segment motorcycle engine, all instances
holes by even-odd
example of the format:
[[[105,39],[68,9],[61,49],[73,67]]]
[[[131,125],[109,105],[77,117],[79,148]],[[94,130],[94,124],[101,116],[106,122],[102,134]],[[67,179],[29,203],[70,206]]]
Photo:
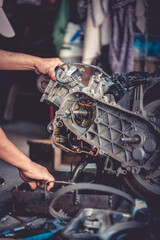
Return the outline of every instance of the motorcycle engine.
[[[135,79],[135,75],[132,79],[135,85],[130,84],[132,78],[128,75],[115,76],[110,76],[94,65],[96,72],[90,76],[88,86],[83,85],[81,81],[83,77],[84,68],[78,67],[71,64],[65,64],[69,67],[63,69],[63,66],[58,69],[56,75],[57,82],[50,80],[44,88],[44,75],[38,81],[39,88],[43,93],[41,101],[57,107],[56,115],[53,121],[48,124],[48,131],[52,133],[52,137],[54,144],[64,150],[80,154],[85,154],[93,158],[103,157],[112,161],[117,162],[116,176],[122,174],[131,188],[142,197],[154,195],[160,197],[160,130],[159,117],[156,117],[159,110],[160,102],[157,100],[143,107],[143,101],[144,93],[150,88],[157,83],[160,79],[155,79],[143,77],[141,81],[137,84],[139,80]],[[146,83],[143,79],[147,79]]]

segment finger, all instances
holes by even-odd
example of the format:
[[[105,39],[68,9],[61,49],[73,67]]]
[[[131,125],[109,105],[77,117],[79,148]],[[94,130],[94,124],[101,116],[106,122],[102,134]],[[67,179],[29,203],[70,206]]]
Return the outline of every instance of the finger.
[[[58,67],[59,67],[64,64],[60,59],[58,59],[57,66]]]
[[[35,73],[38,75],[40,75],[40,71],[39,73],[38,69],[35,69]]]
[[[46,187],[47,191],[49,191],[52,187],[53,189],[54,183],[52,182],[49,183],[48,182]]]
[[[50,69],[48,72],[48,74],[54,82],[55,80],[56,82],[55,74],[55,70],[54,69]]]
[[[39,182],[38,180],[38,183],[40,187],[44,187],[45,185],[45,181],[44,180],[40,180]]]
[[[29,185],[32,190],[36,189],[37,187],[37,182],[35,181],[32,181],[28,182]]]
[[[26,182],[33,181],[31,179],[26,177],[23,173],[23,172],[19,170],[19,174],[22,179]]]

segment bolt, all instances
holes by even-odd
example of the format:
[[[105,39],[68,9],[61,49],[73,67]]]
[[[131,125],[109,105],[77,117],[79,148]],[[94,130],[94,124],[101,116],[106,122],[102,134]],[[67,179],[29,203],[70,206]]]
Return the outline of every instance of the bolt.
[[[140,139],[141,140],[139,136],[135,136],[133,137],[122,137],[121,140],[122,142],[127,143],[140,143]]]
[[[71,112],[67,109],[65,112],[66,115],[69,115],[70,113]]]
[[[140,170],[141,169],[137,167],[133,167],[132,169],[132,173],[135,175],[139,174]]]
[[[102,150],[100,150],[100,154],[104,154],[104,151]]]
[[[63,123],[60,119],[56,124],[58,128],[59,128],[63,126]]]
[[[93,155],[93,152],[91,151],[88,152],[90,153],[88,154]]]
[[[80,201],[79,196],[76,196],[75,203],[74,201],[75,206],[76,206],[80,204]]]
[[[89,113],[85,110],[74,110],[73,113],[75,115],[81,115],[85,116]]]
[[[126,170],[127,168],[127,171],[131,171],[131,167],[127,166]]]
[[[124,168],[126,168],[126,165],[123,163],[121,163],[121,166]]]
[[[53,131],[53,126],[51,125],[49,125],[48,128],[49,131]]]

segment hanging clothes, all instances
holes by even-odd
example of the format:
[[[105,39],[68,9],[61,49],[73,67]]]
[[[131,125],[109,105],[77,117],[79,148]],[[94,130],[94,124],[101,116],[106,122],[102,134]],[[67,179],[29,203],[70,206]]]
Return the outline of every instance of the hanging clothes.
[[[134,31],[133,26],[135,19],[135,6],[136,0],[111,0],[111,12],[112,24],[111,41],[109,47],[109,59],[111,68],[113,72],[118,73],[123,73],[133,71],[134,67],[134,49],[133,45],[134,37]]]
[[[87,63],[92,63],[93,59],[99,55],[102,47],[110,43],[110,20],[109,15],[108,4],[109,0],[92,0],[88,6],[87,13],[87,17],[85,29],[84,40],[84,45],[82,62]]]
[[[146,31],[146,10],[147,4],[146,0],[137,0],[136,3],[135,11],[136,21],[136,25],[139,30],[144,34]]]
[[[68,0],[61,0],[60,8],[59,9],[56,17],[52,34],[53,42],[57,54],[58,56],[63,42],[63,40],[65,33],[66,29],[70,16],[70,8]]]
[[[93,22],[95,26],[99,26],[103,24],[104,20],[108,14],[109,13],[108,4],[108,0],[92,0],[91,3],[92,14]]]
[[[85,29],[84,38],[84,44],[83,53],[82,62],[84,63],[91,64],[93,59],[98,55],[100,51],[99,38],[99,30],[98,28],[94,26],[91,15],[91,7],[89,3],[87,13],[87,17]]]

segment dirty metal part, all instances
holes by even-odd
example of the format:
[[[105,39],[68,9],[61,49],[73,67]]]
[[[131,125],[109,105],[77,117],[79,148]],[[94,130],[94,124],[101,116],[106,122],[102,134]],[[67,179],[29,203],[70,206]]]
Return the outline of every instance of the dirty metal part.
[[[125,137],[121,138],[121,141],[125,143],[139,143],[140,142],[140,138],[136,137]]]
[[[141,114],[145,116],[145,112],[143,106],[143,94],[144,96],[143,91],[143,85],[141,84],[135,88],[134,95],[134,101],[132,111],[137,113],[138,112]]]
[[[33,215],[44,216],[49,216],[50,214],[48,208],[51,202],[56,196],[57,190],[65,188],[64,186],[69,185],[75,185],[75,183],[67,179],[71,177],[67,172],[63,172],[55,171],[54,174],[55,177],[58,176],[60,180],[54,182],[54,187],[52,191],[48,191],[44,188],[39,188],[34,191],[30,189],[29,185],[25,183],[21,186],[14,188],[12,193],[13,197],[13,213],[21,215],[28,215],[35,216]],[[59,198],[58,202],[56,203],[55,208],[62,217],[65,214],[72,217],[82,208],[90,207],[97,208],[112,208],[112,205],[110,195],[98,193],[95,194],[90,192],[82,191],[78,192],[75,191],[68,193]]]
[[[141,209],[137,210],[137,217],[133,219],[133,212],[128,212],[108,210],[95,209],[89,208],[80,210],[77,214],[67,225],[63,230],[62,235],[68,239],[74,240],[87,239],[96,239],[107,240],[124,239],[131,240],[135,239],[159,240],[159,224],[157,224],[157,217],[160,215],[152,209],[142,207]]]
[[[148,103],[151,109],[147,109],[144,102],[145,94],[149,92],[151,88],[155,88],[160,81],[160,78],[155,78],[150,74],[139,74],[135,73],[110,76],[100,71],[100,74],[93,74],[90,78],[88,86],[86,87],[72,77],[72,72],[78,72],[72,64],[63,64],[69,66],[71,74],[65,75],[66,79],[68,76],[68,82],[63,85],[63,73],[55,84],[50,81],[43,94],[41,100],[51,105],[55,105],[60,108],[56,113],[55,120],[51,123],[53,140],[54,144],[64,150],[82,154],[83,153],[93,156],[93,162],[95,157],[99,155],[103,157],[108,156],[118,163],[117,170],[120,166],[125,165],[124,171],[117,171],[121,174],[127,171],[142,181],[138,181],[140,186],[148,193],[160,196],[160,177],[156,171],[160,166],[159,157],[160,159],[160,139],[159,108],[160,104],[159,99],[155,99],[156,105],[153,101]],[[56,127],[57,119],[63,121],[63,126],[60,131],[60,138],[56,137],[57,130]],[[152,108],[157,109],[152,112]],[[61,66],[58,70],[62,70]],[[70,84],[71,82],[75,84]]]
[[[135,221],[128,221],[126,222],[120,222],[113,225],[108,228],[102,233],[100,233],[100,239],[105,240],[114,240],[115,238],[120,239],[126,237],[126,239],[132,239],[132,236],[134,236],[134,239],[147,239],[151,240],[152,238],[148,229],[147,230],[145,226],[143,223]],[[158,240],[158,238],[154,238],[152,239]]]
[[[95,118],[96,114],[95,104],[93,100],[88,98],[80,98],[76,103],[74,107],[73,108],[72,113],[75,115],[74,120],[78,126],[86,128],[87,127],[91,126]],[[75,113],[76,111],[76,115]]]
[[[100,232],[104,229],[109,227],[117,222],[121,221],[125,221],[125,222],[131,218],[131,214],[127,212],[125,213],[118,211],[104,210],[98,209],[87,208],[80,210],[77,214],[69,223],[65,228],[63,231],[63,236],[67,237],[69,239],[75,239],[73,240],[82,239],[96,239],[100,237]]]
[[[47,75],[41,74],[37,79],[37,86],[38,90],[42,93],[44,93],[45,90],[50,80],[50,77]]]
[[[127,175],[127,170],[125,170],[120,167],[119,167],[116,172],[116,175],[119,176],[120,174],[125,175]]]
[[[73,110],[72,114],[77,115],[83,116],[87,116],[88,112],[85,110]]]
[[[71,93],[66,97],[61,105],[61,107],[57,113],[57,119],[61,119],[63,121],[63,125],[70,131],[77,136],[77,138],[90,145],[100,150],[100,155],[108,155],[113,158],[120,162],[124,162],[128,165],[132,167],[137,165],[136,159],[134,159],[134,155],[132,155],[133,150],[138,147],[131,143],[126,146],[122,140],[121,142],[121,136],[125,136],[125,138],[133,138],[138,137],[139,145],[144,146],[145,140],[147,140],[149,136],[152,136],[153,141],[157,142],[156,150],[158,147],[158,141],[159,131],[155,130],[152,125],[143,118],[135,115],[131,112],[126,112],[117,107],[97,101],[96,106],[96,117],[94,113],[90,118],[85,120],[85,117],[79,118],[72,117],[72,115],[69,117],[65,117],[65,110],[69,109],[74,110],[75,106],[79,104],[79,99],[87,99],[86,95],[82,93],[79,93],[79,98],[77,102],[76,97],[76,93]],[[145,149],[143,148],[145,155],[145,163],[153,156],[154,151],[146,154]],[[143,168],[144,166],[143,162],[139,163]],[[90,99],[88,96],[88,102]],[[69,102],[68,97],[70,100]],[[54,137],[54,130],[53,135]],[[56,123],[56,117],[55,120]]]
[[[154,141],[152,136],[150,136],[144,143],[144,148],[146,152],[150,152],[150,151],[154,152],[154,157],[150,158],[150,160],[146,162],[146,166],[144,167],[148,170],[148,174],[144,171],[140,171],[139,174],[133,175],[129,174],[128,176],[124,178],[125,182],[129,185],[130,189],[140,197],[143,198],[151,204],[151,206],[158,206],[160,198],[159,193],[160,180],[159,161],[158,152],[160,151],[157,151],[155,146],[156,142]],[[153,101],[155,102],[150,103],[144,107],[145,110],[147,115],[151,115],[157,119],[157,126],[158,124],[158,120],[155,115],[159,116],[160,108],[160,100]],[[149,199],[153,199],[150,203]],[[154,177],[155,175],[156,173],[156,177]],[[154,160],[157,159],[157,161]]]
[[[59,147],[65,151],[69,151],[75,153],[75,152],[81,154],[79,153],[84,153],[88,154],[92,156],[97,156],[99,152],[99,151],[96,147],[89,144],[81,139],[79,139],[76,135],[66,128],[64,124],[63,125],[62,127],[57,127],[57,121],[56,124],[52,125],[52,128],[54,128],[54,132],[52,135],[53,138],[52,139],[54,143],[57,147]],[[81,124],[87,124],[91,121],[87,119],[83,121],[83,123],[81,121]],[[59,118],[57,120],[59,123]]]
[[[28,191],[29,192],[15,191],[13,193],[13,211],[18,214],[23,215],[35,215],[35,214],[39,216],[49,216],[50,214],[48,210],[48,207],[50,203],[54,197],[54,193],[50,193],[49,192],[48,197],[45,201],[44,196],[44,192],[40,193]],[[71,193],[72,194],[67,194],[62,197],[64,198],[59,199],[57,206],[58,212],[61,212],[61,209],[63,209],[63,214],[64,212],[68,215],[73,217],[81,208],[88,207],[109,208],[110,204],[109,203],[109,196],[99,195],[94,195],[80,194],[78,195],[79,203],[78,205],[74,203],[75,196]]]

